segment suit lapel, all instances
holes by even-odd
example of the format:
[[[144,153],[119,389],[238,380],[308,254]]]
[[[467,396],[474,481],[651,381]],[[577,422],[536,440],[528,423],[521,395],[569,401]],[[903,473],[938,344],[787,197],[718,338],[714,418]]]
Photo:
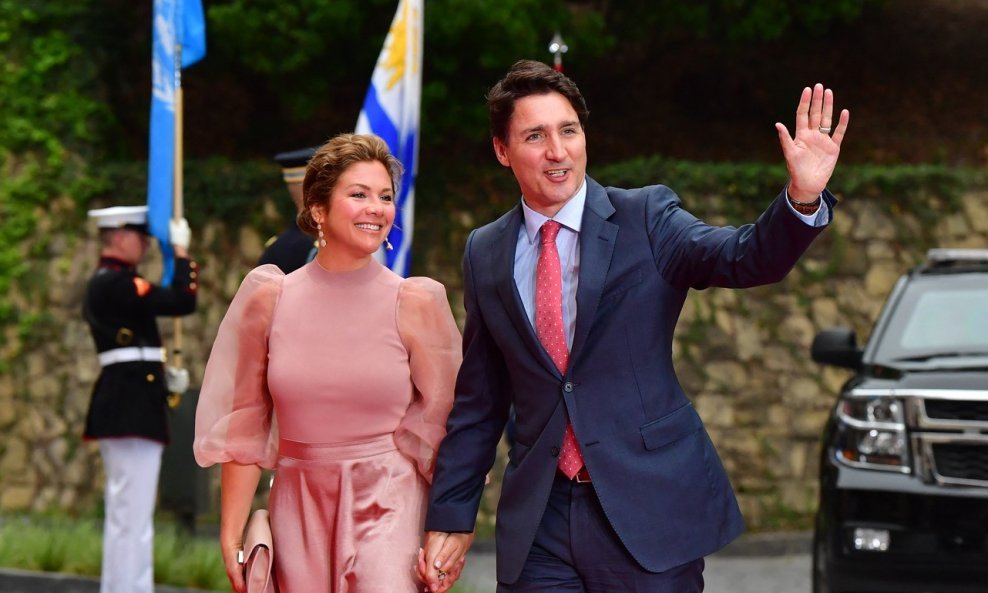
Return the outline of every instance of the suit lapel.
[[[607,220],[615,211],[603,187],[588,177],[587,200],[581,224],[580,241],[580,269],[576,300],[577,304],[577,315],[574,338],[570,359],[572,368],[586,340],[593,323],[614,250],[619,226]]]
[[[491,248],[491,268],[499,297],[508,316],[511,320],[522,341],[530,351],[533,357],[554,374],[560,376],[558,370],[541,344],[525,312],[524,305],[514,280],[514,262],[519,230],[523,220],[522,210],[520,204],[505,217]]]

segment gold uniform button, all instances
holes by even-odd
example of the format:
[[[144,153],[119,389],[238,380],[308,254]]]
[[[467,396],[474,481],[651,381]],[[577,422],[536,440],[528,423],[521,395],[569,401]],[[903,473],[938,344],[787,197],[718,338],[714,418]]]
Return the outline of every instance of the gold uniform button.
[[[194,272],[190,272],[190,278],[194,278],[193,279],[197,277],[197,273],[193,271]]]
[[[151,383],[152,382],[156,379],[155,378],[154,374],[149,373],[146,377],[147,382]]]
[[[197,283],[193,282],[188,286],[192,289],[196,289],[197,287]]]

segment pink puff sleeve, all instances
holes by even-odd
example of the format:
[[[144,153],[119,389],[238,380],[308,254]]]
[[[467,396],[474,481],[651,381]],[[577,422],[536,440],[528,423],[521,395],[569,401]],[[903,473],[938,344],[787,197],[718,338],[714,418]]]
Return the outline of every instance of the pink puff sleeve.
[[[242,283],[221,323],[207,363],[196,412],[193,449],[196,462],[204,467],[217,463],[233,462],[271,468],[276,464],[278,441],[271,396],[267,386],[268,334],[274,308],[280,294],[284,275],[278,267],[268,264],[252,270]]]
[[[427,278],[408,278],[402,282],[398,297],[398,329],[409,356],[410,373],[413,385],[413,400],[395,432],[395,442],[400,452],[416,462],[419,472],[431,483],[436,454],[440,442],[445,435],[446,420],[452,406],[457,372],[462,359],[461,336],[455,322],[442,284]]]

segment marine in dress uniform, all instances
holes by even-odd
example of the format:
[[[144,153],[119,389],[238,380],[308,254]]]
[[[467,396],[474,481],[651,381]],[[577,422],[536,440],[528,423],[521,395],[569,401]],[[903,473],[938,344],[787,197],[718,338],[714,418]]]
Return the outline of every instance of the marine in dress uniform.
[[[257,265],[270,263],[274,264],[287,274],[301,267],[315,256],[316,248],[312,238],[301,231],[293,219],[288,227],[280,234],[268,241],[267,246]],[[282,168],[283,179],[298,213],[302,208],[302,184],[305,172],[305,167],[317,148],[311,147],[303,149],[279,153],[273,158]]]
[[[104,208],[88,212],[100,229],[101,251],[98,266],[89,282],[84,301],[84,315],[90,327],[102,369],[93,390],[83,438],[98,441],[106,473],[105,512],[101,593],[153,592],[153,516],[162,451],[169,439],[166,399],[169,393],[165,380],[165,354],[155,317],[187,315],[196,309],[197,264],[188,258],[189,229],[186,220],[173,221],[170,230],[176,255],[174,279],[171,287],[156,286],[139,275],[136,269],[149,245],[146,206]]]

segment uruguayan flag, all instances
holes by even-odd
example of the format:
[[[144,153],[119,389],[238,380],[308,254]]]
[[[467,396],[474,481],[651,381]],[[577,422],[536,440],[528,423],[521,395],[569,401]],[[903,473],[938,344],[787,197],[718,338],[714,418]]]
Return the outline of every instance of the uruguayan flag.
[[[389,236],[394,251],[382,251],[388,268],[403,276],[408,276],[414,216],[414,186],[417,170],[419,135],[423,30],[423,0],[400,0],[397,10],[376,65],[365,101],[357,122],[356,133],[374,133],[386,141],[392,153],[401,160],[405,168],[397,198],[395,225]]]
[[[201,0],[154,0],[152,56],[152,92],[150,126],[148,182],[147,200],[150,232],[158,239],[164,262],[162,284],[166,286],[170,284],[174,270],[174,256],[169,236],[169,222],[173,214],[173,197],[175,158],[175,119],[176,93],[180,85],[180,69],[176,62],[180,59],[182,68],[189,66],[203,58],[206,52],[205,23]]]

